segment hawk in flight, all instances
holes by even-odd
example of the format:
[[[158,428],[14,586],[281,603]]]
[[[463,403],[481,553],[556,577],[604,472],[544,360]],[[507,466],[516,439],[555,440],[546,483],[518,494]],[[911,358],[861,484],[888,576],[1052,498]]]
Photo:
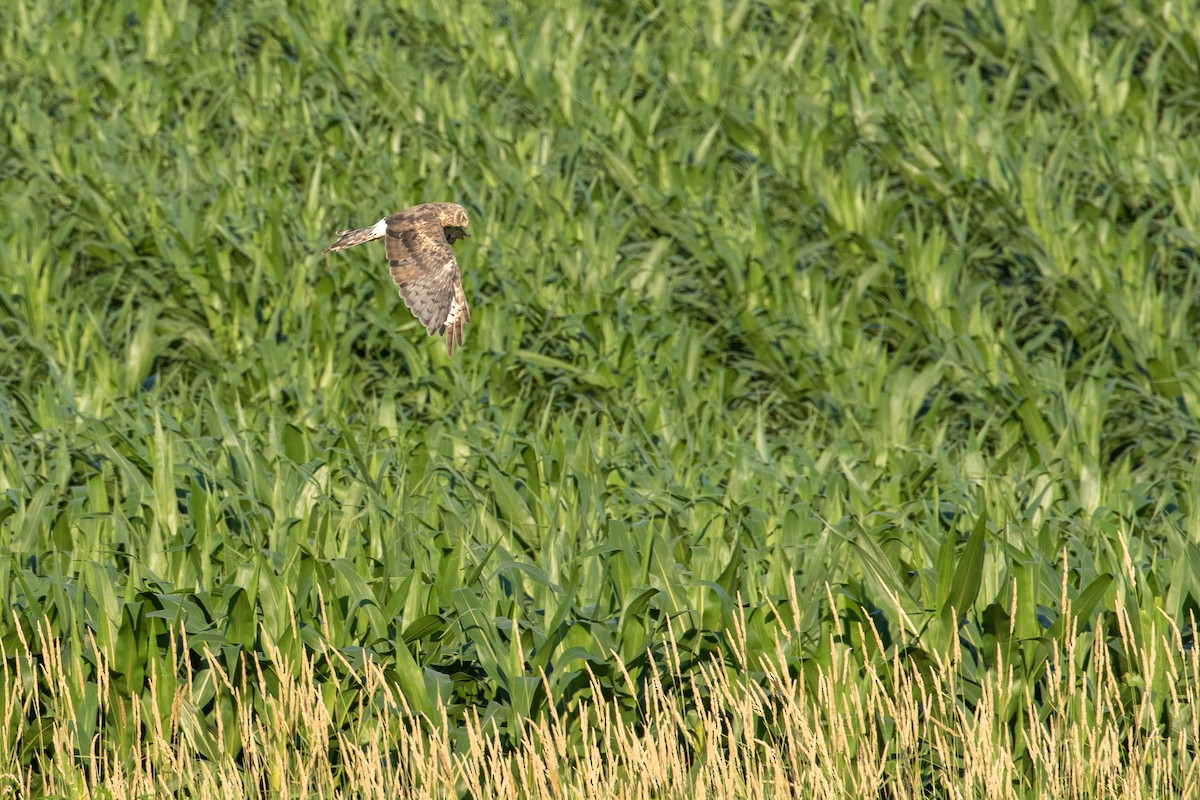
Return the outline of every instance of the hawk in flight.
[[[451,247],[456,240],[467,237],[468,215],[463,207],[454,203],[426,203],[391,214],[370,227],[338,232],[338,240],[323,253],[341,250],[385,237],[385,250],[392,278],[408,308],[430,333],[446,334],[447,355],[452,355],[456,345],[463,345],[463,324],[470,321],[470,314],[461,282],[459,268]]]

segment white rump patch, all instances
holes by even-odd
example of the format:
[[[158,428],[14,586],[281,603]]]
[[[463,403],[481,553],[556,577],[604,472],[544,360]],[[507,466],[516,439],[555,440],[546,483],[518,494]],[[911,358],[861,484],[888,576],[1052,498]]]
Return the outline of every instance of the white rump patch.
[[[387,220],[384,218],[377,222],[371,229],[371,233],[374,238],[381,238],[386,235],[387,227]]]

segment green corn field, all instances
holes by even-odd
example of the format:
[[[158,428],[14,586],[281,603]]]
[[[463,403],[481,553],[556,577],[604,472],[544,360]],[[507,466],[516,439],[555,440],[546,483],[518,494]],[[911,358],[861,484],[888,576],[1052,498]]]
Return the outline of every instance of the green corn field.
[[[1200,796],[1200,133],[1200,9],[1194,3],[1102,0],[748,0],[296,2],[11,0],[0,6],[0,723],[0,798],[887,798],[1167,798]],[[432,200],[462,203],[472,237],[454,245],[473,319],[452,358],[396,297],[381,242],[322,256],[339,231]]]

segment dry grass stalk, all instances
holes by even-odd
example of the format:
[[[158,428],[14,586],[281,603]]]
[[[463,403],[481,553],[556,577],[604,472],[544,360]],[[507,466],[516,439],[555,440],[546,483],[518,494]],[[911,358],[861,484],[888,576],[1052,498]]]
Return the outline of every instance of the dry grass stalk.
[[[513,745],[475,715],[467,717],[465,746],[455,748],[444,709],[434,721],[415,714],[378,664],[355,669],[330,652],[291,663],[269,645],[262,660],[231,676],[221,656],[205,651],[203,670],[184,669],[177,646],[172,667],[181,678],[162,715],[154,710],[163,677],[151,668],[143,702],[129,707],[109,704],[111,668],[93,646],[100,680],[87,683],[80,658],[68,661],[64,645],[43,628],[10,663],[19,665],[0,685],[0,778],[7,793],[94,798],[458,798],[639,798],[879,797],[1013,798],[1038,795],[1060,798],[1199,796],[1200,662],[1175,625],[1151,631],[1152,649],[1130,650],[1128,641],[1114,643],[1139,669],[1144,686],[1165,669],[1171,688],[1164,715],[1175,722],[1167,732],[1147,699],[1123,714],[1112,643],[1095,637],[1084,653],[1074,632],[1052,654],[1049,676],[1037,689],[1020,685],[1015,669],[1000,661],[984,676],[973,708],[962,702],[961,651],[956,650],[925,673],[909,667],[896,653],[883,669],[862,674],[846,644],[830,642],[831,660],[807,691],[789,669],[786,640],[778,642],[774,657],[750,666],[761,678],[747,679],[745,629],[732,630],[733,662],[682,673],[678,652],[667,650],[666,686],[656,673],[649,682],[642,715],[631,724],[594,684],[591,701],[526,722]],[[357,698],[344,726],[334,720],[335,695],[321,677],[336,668],[356,680]],[[15,744],[28,737],[30,725],[41,725],[43,739],[53,744],[25,767]],[[88,739],[75,715],[86,692],[97,694],[99,723]],[[204,714],[200,702],[214,690],[225,712]],[[1019,706],[1025,722],[1016,728],[1007,721]]]

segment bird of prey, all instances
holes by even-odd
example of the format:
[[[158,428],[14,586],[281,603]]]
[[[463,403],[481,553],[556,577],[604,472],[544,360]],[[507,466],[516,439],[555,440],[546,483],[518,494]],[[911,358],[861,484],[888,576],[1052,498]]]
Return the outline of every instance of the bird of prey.
[[[470,314],[461,282],[459,268],[451,247],[457,239],[469,237],[465,230],[469,223],[467,211],[459,204],[442,202],[421,204],[389,215],[372,226],[338,232],[338,239],[324,253],[341,250],[385,237],[385,250],[392,278],[408,308],[425,327],[429,335],[446,334],[447,355],[452,355],[456,345],[463,345],[463,324],[470,321]]]

